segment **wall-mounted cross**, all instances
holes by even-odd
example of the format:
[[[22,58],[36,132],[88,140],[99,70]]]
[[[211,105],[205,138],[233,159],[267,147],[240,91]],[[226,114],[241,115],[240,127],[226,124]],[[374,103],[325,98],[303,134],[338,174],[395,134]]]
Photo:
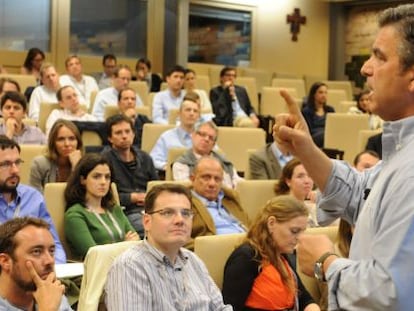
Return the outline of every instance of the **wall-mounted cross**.
[[[300,31],[300,27],[301,23],[302,25],[306,24],[306,17],[300,15],[300,10],[299,8],[295,8],[293,14],[291,15],[287,15],[287,23],[290,23],[290,31],[292,34],[292,41],[297,41],[298,39],[298,37],[297,36]]]

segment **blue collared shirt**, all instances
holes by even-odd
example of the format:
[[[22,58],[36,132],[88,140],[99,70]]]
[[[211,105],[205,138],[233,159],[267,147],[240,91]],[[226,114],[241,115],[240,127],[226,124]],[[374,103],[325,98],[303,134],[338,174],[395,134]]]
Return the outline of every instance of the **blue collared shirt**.
[[[236,99],[232,101],[233,117],[233,119],[236,119],[238,117],[247,117],[247,116],[243,109],[242,109],[238,100],[236,96]]]
[[[2,194],[0,194],[0,223],[3,223],[15,217],[24,217],[24,216],[40,218],[46,221],[50,226],[50,231],[55,242],[55,263],[66,263],[66,255],[50,215],[48,211],[43,197],[40,192],[30,186],[19,184],[16,189],[17,193],[16,198],[9,204],[4,198]]]
[[[182,89],[178,97],[173,96],[169,89],[162,91],[158,92],[154,97],[153,102],[153,108],[152,113],[153,123],[164,124],[168,124],[169,111],[172,109],[179,109],[185,95],[186,91]]]
[[[217,201],[210,201],[200,195],[194,191],[192,191],[192,195],[193,195],[202,202],[209,212],[215,224],[216,230],[217,235],[223,234],[242,233],[246,231],[242,226],[240,222],[234,217],[223,207],[222,202],[224,196],[224,192],[220,191]]]
[[[187,132],[181,127],[175,127],[175,128],[165,131],[158,139],[156,143],[150,153],[150,155],[153,160],[154,165],[156,169],[163,170],[165,169],[165,165],[167,164],[168,150],[172,148],[192,148],[192,143],[191,134]]]
[[[293,156],[289,154],[288,155],[284,155],[280,150],[275,143],[272,143],[271,145],[271,149],[274,155],[278,161],[280,165],[281,168],[283,168],[287,163],[288,162],[293,159]]]

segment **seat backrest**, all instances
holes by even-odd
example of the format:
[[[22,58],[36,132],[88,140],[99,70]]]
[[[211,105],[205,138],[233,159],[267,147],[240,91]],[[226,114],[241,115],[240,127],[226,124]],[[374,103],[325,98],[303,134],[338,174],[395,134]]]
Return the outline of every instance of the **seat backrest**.
[[[61,242],[65,250],[68,259],[74,258],[71,254],[70,248],[67,243],[66,240],[64,228],[64,217],[66,206],[66,202],[64,197],[64,193],[66,188],[66,182],[57,182],[55,183],[46,183],[44,189],[44,194],[46,206],[49,212],[52,219]],[[115,183],[112,183],[111,187],[114,197],[115,202],[119,205],[119,197]]]
[[[20,182],[23,184],[29,184],[30,174],[32,162],[33,158],[39,155],[43,155],[47,149],[48,148],[44,145],[39,145],[21,144],[20,147],[21,150],[20,155],[21,158],[24,162],[21,164],[20,169]]]
[[[187,148],[172,148],[168,150],[167,161],[165,175],[165,180],[167,181],[169,181],[173,180],[172,171],[172,166],[175,161],[183,154],[189,149]]]
[[[248,214],[250,221],[254,220],[258,212],[262,209],[266,202],[275,196],[274,189],[276,184],[279,180],[243,180],[238,182],[236,186],[236,190],[239,195],[241,205],[245,212]]]
[[[22,93],[24,93],[27,88],[30,87],[36,87],[37,85],[36,79],[33,75],[19,74],[3,73],[5,74],[0,74],[0,78],[10,78],[16,81],[19,85]]]
[[[174,125],[174,127],[177,123],[177,119],[179,114],[179,109],[174,108],[169,110],[168,120],[168,124]]]
[[[141,99],[144,105],[148,105],[148,95],[149,91],[148,84],[144,81],[130,81],[129,85],[130,89],[131,87]]]
[[[42,102],[40,103],[39,114],[38,127],[43,131],[41,132],[46,133],[46,123],[49,116],[53,109],[59,109],[60,107],[58,103],[48,103]]]
[[[358,134],[358,152],[362,152],[362,151],[366,150],[366,146],[369,138],[382,132],[382,129],[373,130],[369,129],[367,130],[360,130]]]
[[[332,106],[335,110],[335,112],[339,112],[338,110],[342,109],[339,107],[341,102],[347,100],[347,95],[345,91],[346,90],[338,89],[328,89],[327,94],[327,104]]]
[[[245,233],[238,233],[236,234],[215,235],[205,236],[200,236],[195,238],[194,249],[195,254],[202,259],[208,270],[210,275],[220,289],[222,289],[223,281],[224,267],[228,258],[233,251],[242,241],[246,235]]]
[[[272,80],[272,85],[273,87],[286,88],[295,88],[297,92],[299,98],[302,99],[306,96],[305,84],[303,79],[289,79],[275,78],[273,79]]]
[[[344,90],[346,94],[346,99],[344,100],[353,100],[353,92],[352,85],[351,81],[346,80],[340,81],[328,80],[324,80],[326,81],[321,81],[327,85],[328,89],[340,89]]]
[[[348,113],[351,107],[355,107],[357,106],[357,102],[355,101],[351,101],[345,100],[347,101],[341,101],[338,106],[339,107],[335,107],[335,111],[339,113]]]
[[[314,277],[310,277],[301,272],[301,270],[298,260],[297,262],[296,271],[302,282],[316,303],[319,302],[323,293],[321,291],[321,287],[319,283]],[[323,234],[328,236],[333,243],[335,243],[337,239],[338,226],[329,226],[327,227],[323,227],[307,228],[305,232],[307,234]]]
[[[248,161],[247,149],[261,149],[266,143],[266,134],[264,130],[259,128],[248,128],[226,127],[219,127],[218,133],[217,144],[223,152],[227,159],[231,161],[236,170],[240,172],[245,172]]]
[[[120,111],[118,105],[112,106],[113,105],[108,105],[106,106],[105,107],[105,111],[104,116],[105,120],[109,117],[120,113]],[[141,107],[136,107],[135,109],[138,114],[144,115],[151,119],[151,115],[150,111],[149,106],[139,106]]]
[[[91,92],[90,97],[90,103],[88,108],[88,112],[91,113],[92,113],[95,101],[95,99],[97,95],[98,91],[96,90],[95,90]]]
[[[183,181],[183,180],[178,181],[168,180],[151,180],[153,181],[148,181],[147,186],[147,193],[155,186],[161,185],[162,184],[169,183],[178,184],[186,187],[190,187],[191,186],[191,182],[187,180]]]
[[[141,149],[146,152],[149,153],[152,149],[161,134],[165,131],[174,127],[174,125],[157,124],[149,123],[145,123],[143,127]]]
[[[205,75],[198,75],[197,73],[196,78],[196,89],[200,89],[204,90],[208,95],[210,90],[211,89],[210,80],[209,76],[207,74]]]
[[[269,115],[274,116],[278,114],[288,112],[286,102],[280,94],[280,90],[283,89],[287,91],[292,97],[298,99],[299,97],[297,90],[294,88],[269,87],[268,87],[263,87],[261,96],[260,111],[260,115]]]
[[[256,82],[256,78],[252,77],[237,77],[235,83],[238,85],[245,87],[251,103],[252,106],[255,110],[257,114],[259,110],[258,90]]]
[[[262,90],[263,87],[267,87],[271,86],[271,82],[273,73],[270,71],[263,70],[252,68],[240,68],[241,76],[244,77],[252,77],[256,79],[256,86],[258,91]]]
[[[87,130],[83,130],[81,136],[84,148],[87,146],[101,146],[102,144],[102,140],[99,134],[95,131]]]
[[[358,147],[358,135],[360,130],[369,130],[368,114],[364,114],[358,115],[354,114],[334,113],[328,113],[326,116],[326,122],[324,136],[324,147],[326,148],[344,150],[344,159],[351,164],[356,154],[359,152]]]
[[[89,249],[84,261],[84,274],[82,280],[78,305],[78,311],[93,311],[98,310],[99,305],[106,281],[109,270],[115,258],[131,247],[138,245],[142,241],[126,241],[122,242],[95,246]]]

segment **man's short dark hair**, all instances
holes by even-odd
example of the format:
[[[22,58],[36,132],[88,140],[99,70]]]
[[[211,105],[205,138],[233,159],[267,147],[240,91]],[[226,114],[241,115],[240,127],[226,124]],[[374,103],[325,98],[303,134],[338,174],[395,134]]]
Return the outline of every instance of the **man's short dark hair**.
[[[113,126],[123,122],[130,124],[132,132],[133,130],[134,132],[134,125],[132,120],[128,117],[122,114],[115,114],[117,115],[110,116],[106,121],[107,135],[108,137],[112,137],[112,128]]]
[[[56,91],[56,96],[58,100],[58,101],[62,101],[63,97],[62,96],[63,89],[64,90],[68,88],[73,88],[73,87],[69,85],[65,85],[65,86],[59,88],[57,92]]]
[[[127,65],[121,64],[116,66],[113,72],[113,76],[116,77],[120,76],[119,75],[120,70],[124,69],[128,70],[131,74],[132,76],[132,72],[129,66]]]
[[[18,217],[11,219],[0,225],[0,253],[4,253],[7,254],[14,259],[14,251],[17,246],[15,239],[15,235],[21,230],[28,226],[34,226],[38,228],[44,228],[49,230],[49,224],[45,221],[43,219],[31,217]],[[1,265],[0,267],[0,274],[1,272]]]
[[[128,91],[133,91],[136,95],[136,91],[130,87],[126,87],[126,88],[119,91],[118,94],[118,102],[121,100],[123,92]]]
[[[19,144],[15,141],[9,138],[5,135],[0,135],[0,149],[3,150],[8,149],[12,149],[17,148],[17,149],[20,154],[20,149],[21,151]]]
[[[115,55],[113,54],[106,54],[103,56],[102,63],[104,65],[105,65],[106,60],[114,60],[116,64],[117,60],[117,59]]]
[[[220,72],[220,77],[222,77],[228,73],[229,71],[233,71],[237,72],[235,67],[233,67],[227,66],[223,68]]]
[[[18,103],[22,106],[22,107],[25,112],[27,108],[27,104],[25,96],[19,92],[13,91],[7,91],[3,96],[0,103],[0,109],[3,109],[3,107],[7,100],[9,100],[13,102]]]
[[[356,155],[353,162],[354,166],[358,166],[357,165],[360,161],[361,156],[365,154],[371,155],[372,156],[378,159],[380,159],[380,157],[377,152],[376,152],[372,150],[366,150],[361,152]]]
[[[136,65],[135,67],[137,71],[138,69],[138,65],[141,63],[146,65],[149,71],[150,69],[151,71],[151,63],[149,59],[145,58],[139,58],[137,61]]]
[[[144,208],[146,213],[151,212],[154,210],[155,201],[160,195],[161,194],[165,192],[185,195],[191,204],[191,192],[188,188],[184,186],[179,184],[169,183],[162,183],[162,184],[155,186],[149,191],[145,197]]]
[[[185,68],[183,66],[179,65],[176,65],[174,66],[168,70],[166,76],[170,76],[175,72],[179,72],[183,74],[184,76],[185,74]]]

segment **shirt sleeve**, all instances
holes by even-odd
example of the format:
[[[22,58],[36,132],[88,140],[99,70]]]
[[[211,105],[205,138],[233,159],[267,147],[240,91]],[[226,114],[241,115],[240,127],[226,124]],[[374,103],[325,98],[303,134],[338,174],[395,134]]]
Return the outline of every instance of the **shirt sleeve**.
[[[159,93],[155,95],[153,101],[153,112],[152,110],[153,123],[164,124],[168,124],[168,120],[163,116],[163,108],[162,95]]]
[[[34,120],[38,121],[39,118],[40,102],[41,101],[39,93],[40,93],[38,88],[36,87],[33,92],[30,98],[29,107],[29,118]]]
[[[104,97],[100,93],[99,91],[95,99],[95,101],[93,106],[92,115],[94,115],[96,117],[98,121],[105,121],[104,118],[104,112],[105,102]]]

